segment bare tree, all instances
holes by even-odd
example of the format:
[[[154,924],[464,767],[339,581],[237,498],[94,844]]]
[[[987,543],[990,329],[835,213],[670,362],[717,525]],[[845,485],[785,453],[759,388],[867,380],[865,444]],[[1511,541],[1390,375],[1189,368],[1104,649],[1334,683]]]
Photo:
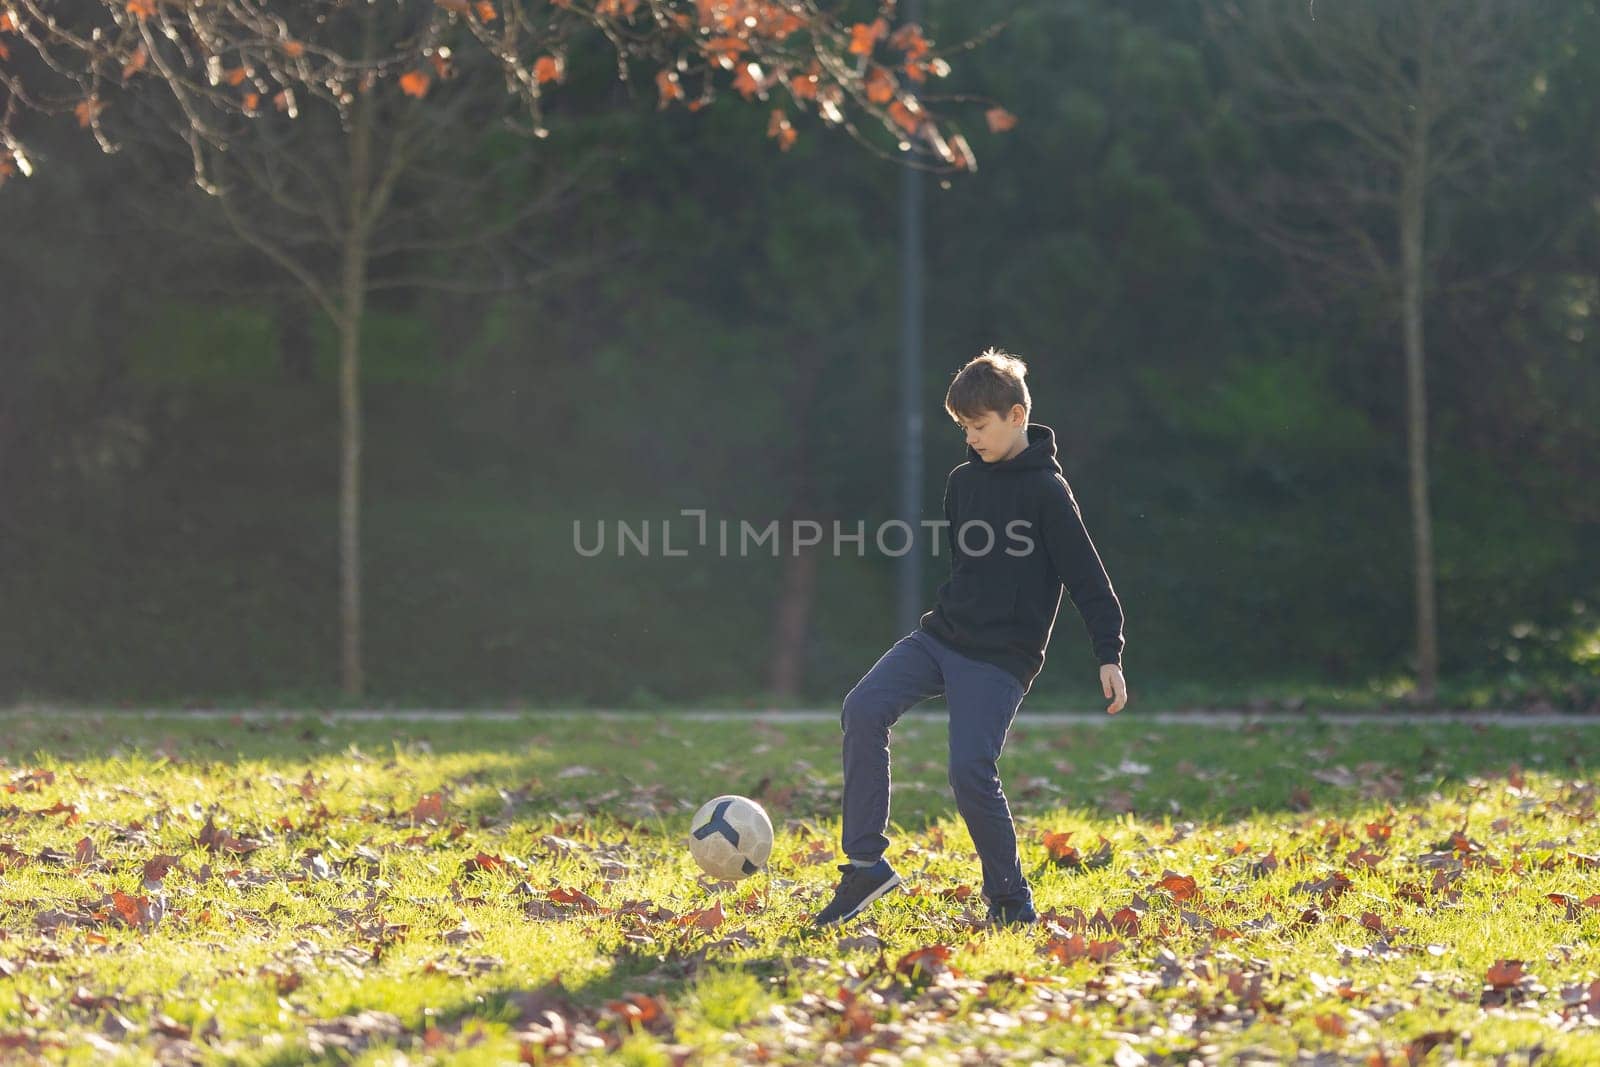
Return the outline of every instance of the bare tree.
[[[1337,0],[1303,4],[1272,0],[1217,0],[1208,10],[1210,32],[1228,72],[1239,119],[1255,127],[1269,146],[1247,180],[1215,182],[1220,206],[1274,250],[1306,269],[1317,284],[1356,287],[1381,294],[1398,321],[1404,363],[1409,502],[1412,530],[1417,683],[1413,699],[1426,705],[1436,698],[1439,660],[1428,456],[1425,313],[1435,286],[1438,238],[1429,228],[1430,209],[1444,186],[1470,189],[1488,175],[1511,134],[1529,72],[1523,47],[1532,13],[1518,0]]]
[[[20,114],[69,112],[110,151],[156,128],[189,151],[195,183],[211,196],[234,233],[292,277],[335,326],[339,342],[341,679],[347,696],[363,693],[360,530],[362,423],[360,345],[367,297],[383,289],[422,286],[471,290],[519,286],[575,263],[503,257],[488,278],[451,272],[452,256],[497,247],[578,190],[585,174],[572,160],[550,160],[539,194],[518,205],[505,196],[528,185],[530,150],[548,136],[546,96],[566,81],[568,63],[586,35],[608,41],[623,81],[640,65],[652,69],[660,105],[699,109],[723,91],[773,105],[767,132],[785,150],[795,141],[800,113],[811,112],[883,154],[934,170],[973,169],[976,163],[964,138],[932,107],[939,98],[923,90],[950,68],[915,24],[889,32],[895,2],[884,0],[871,22],[840,20],[814,0],[321,0],[309,4],[251,0],[86,0],[59,6],[32,0],[0,0],[0,39],[27,44],[32,68],[9,65],[10,47],[0,57],[0,179],[34,170],[17,127]],[[484,148],[483,131],[499,128],[526,136],[523,149],[463,166],[460,155]]]

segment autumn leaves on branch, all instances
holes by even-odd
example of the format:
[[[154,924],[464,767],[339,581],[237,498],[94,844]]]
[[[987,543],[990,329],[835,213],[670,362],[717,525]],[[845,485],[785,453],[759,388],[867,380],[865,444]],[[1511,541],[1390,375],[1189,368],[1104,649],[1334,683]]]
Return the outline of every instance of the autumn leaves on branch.
[[[75,5],[68,14],[40,0],[0,0],[0,180],[34,170],[19,128],[24,114],[71,115],[113,152],[118,138],[105,127],[120,94],[155,92],[176,105],[182,135],[220,146],[249,128],[241,123],[277,115],[294,120],[309,99],[323,100],[344,114],[364,94],[392,91],[423,104],[444,96],[461,76],[504,80],[505,121],[526,134],[546,135],[545,101],[567,82],[569,54],[584,34],[601,34],[614,51],[620,80],[648,71],[660,107],[699,110],[724,93],[771,107],[767,133],[785,151],[796,142],[805,115],[909,164],[937,171],[974,170],[977,162],[968,141],[936,104],[979,104],[993,133],[1010,129],[1016,118],[995,103],[967,95],[937,95],[931,90],[951,73],[950,63],[914,22],[894,26],[895,0],[881,0],[869,21],[851,19],[853,5],[791,0],[383,0],[376,3],[260,3],[243,0],[105,0]],[[196,151],[197,181],[206,184]]]

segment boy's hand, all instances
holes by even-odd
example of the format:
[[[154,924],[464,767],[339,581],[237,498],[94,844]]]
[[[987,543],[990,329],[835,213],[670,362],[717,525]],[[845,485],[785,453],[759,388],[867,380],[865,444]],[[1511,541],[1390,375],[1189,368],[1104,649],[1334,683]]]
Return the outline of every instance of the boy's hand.
[[[1103,664],[1100,668],[1100,677],[1104,696],[1109,699],[1114,698],[1112,704],[1107,707],[1107,714],[1115,714],[1124,708],[1127,702],[1126,684],[1121,669],[1114,664]]]

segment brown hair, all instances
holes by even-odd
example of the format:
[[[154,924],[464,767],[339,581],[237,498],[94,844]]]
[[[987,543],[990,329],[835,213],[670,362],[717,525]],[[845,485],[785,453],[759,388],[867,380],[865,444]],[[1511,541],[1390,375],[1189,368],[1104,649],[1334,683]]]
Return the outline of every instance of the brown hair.
[[[1021,359],[995,348],[990,348],[963,366],[956,374],[947,392],[944,406],[953,419],[966,418],[974,419],[986,412],[994,412],[1003,417],[1008,415],[1013,405],[1022,404],[1026,416],[1031,412],[1031,398],[1025,381],[1027,366]]]

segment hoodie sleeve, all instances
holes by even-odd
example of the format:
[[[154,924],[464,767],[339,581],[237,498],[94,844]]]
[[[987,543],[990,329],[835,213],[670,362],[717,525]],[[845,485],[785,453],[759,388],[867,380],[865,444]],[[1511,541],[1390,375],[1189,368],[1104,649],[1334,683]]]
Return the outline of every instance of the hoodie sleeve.
[[[947,478],[943,500],[943,510],[947,525],[946,530],[947,544],[950,550],[951,564],[954,568],[956,557],[956,535],[952,485],[954,478],[954,471]]]
[[[1087,628],[1099,663],[1120,665],[1125,642],[1123,635],[1124,615],[1118,599],[1082,520],[1078,506],[1065,479],[1057,475],[1047,487],[1041,513],[1042,536],[1050,561]]]

